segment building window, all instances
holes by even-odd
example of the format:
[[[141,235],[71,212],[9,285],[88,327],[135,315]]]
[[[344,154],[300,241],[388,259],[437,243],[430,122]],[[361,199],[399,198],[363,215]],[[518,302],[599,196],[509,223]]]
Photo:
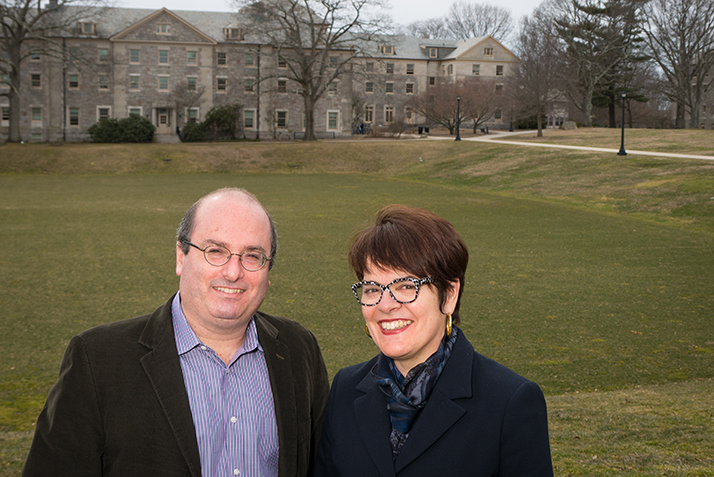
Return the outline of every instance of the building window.
[[[503,65],[497,65],[496,68],[496,76],[503,76]]]
[[[413,75],[414,73],[414,64],[407,64],[406,67],[406,74],[409,75]]]
[[[373,106],[366,106],[365,109],[365,122],[367,123],[371,123],[373,122],[374,108]]]
[[[287,118],[288,112],[286,111],[276,111],[276,127],[280,129],[284,129],[287,128]]]
[[[447,73],[449,76],[453,75],[453,65],[449,64],[447,68]]]
[[[129,77],[130,81],[130,82],[129,86],[130,90],[139,90],[140,86],[139,79],[139,75],[132,75]]]
[[[374,84],[371,82],[366,82],[366,86],[365,89],[366,93],[373,93],[374,91]]]
[[[98,81],[98,88],[104,90],[108,90],[109,88],[109,77],[105,75],[100,75]]]
[[[394,83],[392,82],[387,82],[386,85],[386,91],[384,91],[388,94],[393,94],[394,90]]]
[[[429,77],[429,86],[434,86],[436,81],[436,77]]]
[[[169,77],[167,76],[162,76],[158,78],[158,89],[161,91],[168,91],[169,89]]]
[[[187,64],[190,65],[197,65],[197,52],[195,51],[188,51],[187,54]]]
[[[277,92],[282,93],[288,92],[287,91],[287,81],[285,80],[278,80],[277,85]]]
[[[245,65],[248,67],[253,67],[255,64],[255,55],[252,53],[247,53],[245,57]]]
[[[336,69],[338,66],[339,58],[335,56],[331,56],[330,58],[329,56],[329,68],[334,69]]]
[[[31,120],[34,122],[41,122],[42,120],[42,108],[40,107],[35,107],[31,108]]]
[[[386,73],[389,74],[393,74],[394,72],[394,63],[387,63],[386,66]]]
[[[437,58],[438,56],[438,48],[429,48],[429,57],[432,58]]]
[[[227,78],[217,78],[217,82],[216,87],[218,91],[224,91],[224,93],[227,89]]]
[[[253,129],[254,127],[254,120],[255,112],[252,110],[244,110],[244,128],[247,129]]]
[[[405,89],[406,94],[413,94],[414,92],[414,84],[412,83],[407,83],[406,86],[406,91]]]
[[[96,24],[92,22],[79,22],[78,25],[77,29],[79,34],[82,35],[92,35],[96,33]]]
[[[41,59],[40,49],[38,48],[32,48],[31,51],[30,56],[30,60],[33,61],[40,61]]]
[[[369,72],[373,72],[374,70],[374,63],[372,62],[367,62],[366,65],[366,71]]]
[[[135,64],[139,64],[140,62],[140,50],[136,49],[131,49],[130,52],[130,63]]]
[[[10,83],[8,74],[0,74],[0,87],[8,87]]]
[[[192,108],[187,110],[187,122],[190,123],[197,123],[198,119],[198,109],[196,108]]]
[[[484,56],[489,56],[487,57],[493,56],[493,48],[491,47],[488,47],[484,48]]]
[[[156,26],[156,30],[157,34],[162,35],[170,35],[171,33],[170,25],[168,24],[157,24]]]
[[[169,63],[169,51],[167,50],[159,50],[159,55],[158,60],[159,64],[163,64],[168,65]]]
[[[244,91],[247,92],[252,93],[254,90],[254,79],[245,79],[244,82]]]
[[[40,88],[41,86],[41,75],[39,74],[31,74],[31,86],[34,88]]]
[[[472,67],[472,74],[476,76],[479,76],[480,74],[480,64],[473,64]]]
[[[8,107],[2,107],[1,115],[2,113],[1,120],[4,121],[9,121],[10,119],[10,108]]]
[[[189,77],[188,79],[187,77],[187,90],[190,91],[196,91],[197,89],[197,78],[193,77]]]
[[[104,48],[100,48],[98,51],[98,60],[100,63],[104,63],[108,62],[109,58],[108,49]]]
[[[72,74],[68,75],[68,87],[71,89],[77,89],[79,86],[79,75],[77,74]]]
[[[129,115],[141,116],[142,112],[142,109],[140,108],[129,108]]]
[[[328,111],[327,116],[327,129],[331,131],[334,131],[338,129],[338,123],[339,113],[335,111]]]
[[[494,119],[499,120],[503,119],[502,118],[502,111],[499,109],[497,109],[494,114]]]
[[[69,126],[74,127],[80,126],[79,125],[79,108],[69,108],[68,113],[69,111]]]
[[[225,30],[225,34],[226,38],[234,40],[243,40],[243,34],[242,29],[238,28],[226,28]]]
[[[336,95],[338,92],[338,84],[335,80],[328,85],[328,94],[331,95]]]
[[[409,108],[406,108],[405,113],[405,123],[408,124],[414,124],[414,120],[415,116],[413,111]]]
[[[277,63],[277,67],[283,69],[287,68],[287,62],[285,58],[281,57],[279,57]]]
[[[222,66],[227,64],[227,53],[223,52],[218,52],[217,55],[217,64]]]
[[[107,120],[109,119],[110,115],[110,108],[106,107],[101,107],[97,109],[97,111],[98,121]]]
[[[497,95],[501,95],[503,91],[503,84],[497,84],[495,87],[495,92]]]
[[[385,123],[392,123],[394,120],[394,108],[391,106],[385,106]]]
[[[380,52],[383,54],[387,55],[391,55],[395,54],[394,51],[394,46],[388,45],[384,45],[380,46]]]

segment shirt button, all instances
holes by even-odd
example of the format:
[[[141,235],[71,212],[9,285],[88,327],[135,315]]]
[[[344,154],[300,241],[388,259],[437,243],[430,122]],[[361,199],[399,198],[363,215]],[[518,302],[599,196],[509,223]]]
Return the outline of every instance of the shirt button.
[[[203,345],[200,346],[201,350],[206,351],[207,349],[207,347]]]
[[[233,415],[230,419],[231,424],[232,423],[236,423],[237,422],[237,418],[234,416]]]
[[[238,469],[234,469],[233,474],[234,472],[234,475],[238,476],[240,474],[240,470]]]

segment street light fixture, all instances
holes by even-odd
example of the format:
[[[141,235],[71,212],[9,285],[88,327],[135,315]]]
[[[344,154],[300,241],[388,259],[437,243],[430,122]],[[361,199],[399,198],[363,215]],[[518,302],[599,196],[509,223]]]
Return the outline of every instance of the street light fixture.
[[[622,122],[621,145],[620,149],[617,154],[618,155],[623,156],[627,155],[624,145],[625,133],[625,105],[626,93],[623,92],[621,96],[622,98]]]
[[[458,95],[457,98],[457,113],[456,132],[456,136],[455,141],[459,141],[461,140],[460,133],[460,95]]]

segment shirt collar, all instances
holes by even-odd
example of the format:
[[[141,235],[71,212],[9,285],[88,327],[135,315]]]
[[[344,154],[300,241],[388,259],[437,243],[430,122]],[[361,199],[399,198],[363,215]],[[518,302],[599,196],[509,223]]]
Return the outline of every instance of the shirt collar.
[[[182,310],[180,298],[180,292],[177,292],[172,302],[172,309],[173,324],[177,348],[179,356],[188,352],[194,348],[203,344],[202,343],[190,326]],[[245,341],[236,354],[236,357],[242,354],[251,352],[255,350],[263,351],[262,347],[258,339],[254,316],[252,317],[246,329]]]

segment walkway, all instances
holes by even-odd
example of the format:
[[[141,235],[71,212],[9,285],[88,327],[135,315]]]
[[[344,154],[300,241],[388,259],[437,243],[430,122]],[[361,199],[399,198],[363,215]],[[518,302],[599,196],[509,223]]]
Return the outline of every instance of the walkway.
[[[617,153],[620,149],[610,149],[580,146],[562,145],[540,143],[522,142],[507,140],[503,140],[500,138],[528,134],[533,134],[535,130],[508,132],[495,131],[491,131],[491,134],[487,135],[465,138],[461,141],[488,142],[499,144],[503,144],[524,146],[553,148],[577,150],[584,150],[598,152]],[[644,151],[632,150],[626,149],[627,155],[637,155],[678,158],[687,159],[698,159],[714,161],[714,156],[695,155]],[[429,136],[429,139],[440,140],[449,140],[453,141],[454,137],[434,136]]]

